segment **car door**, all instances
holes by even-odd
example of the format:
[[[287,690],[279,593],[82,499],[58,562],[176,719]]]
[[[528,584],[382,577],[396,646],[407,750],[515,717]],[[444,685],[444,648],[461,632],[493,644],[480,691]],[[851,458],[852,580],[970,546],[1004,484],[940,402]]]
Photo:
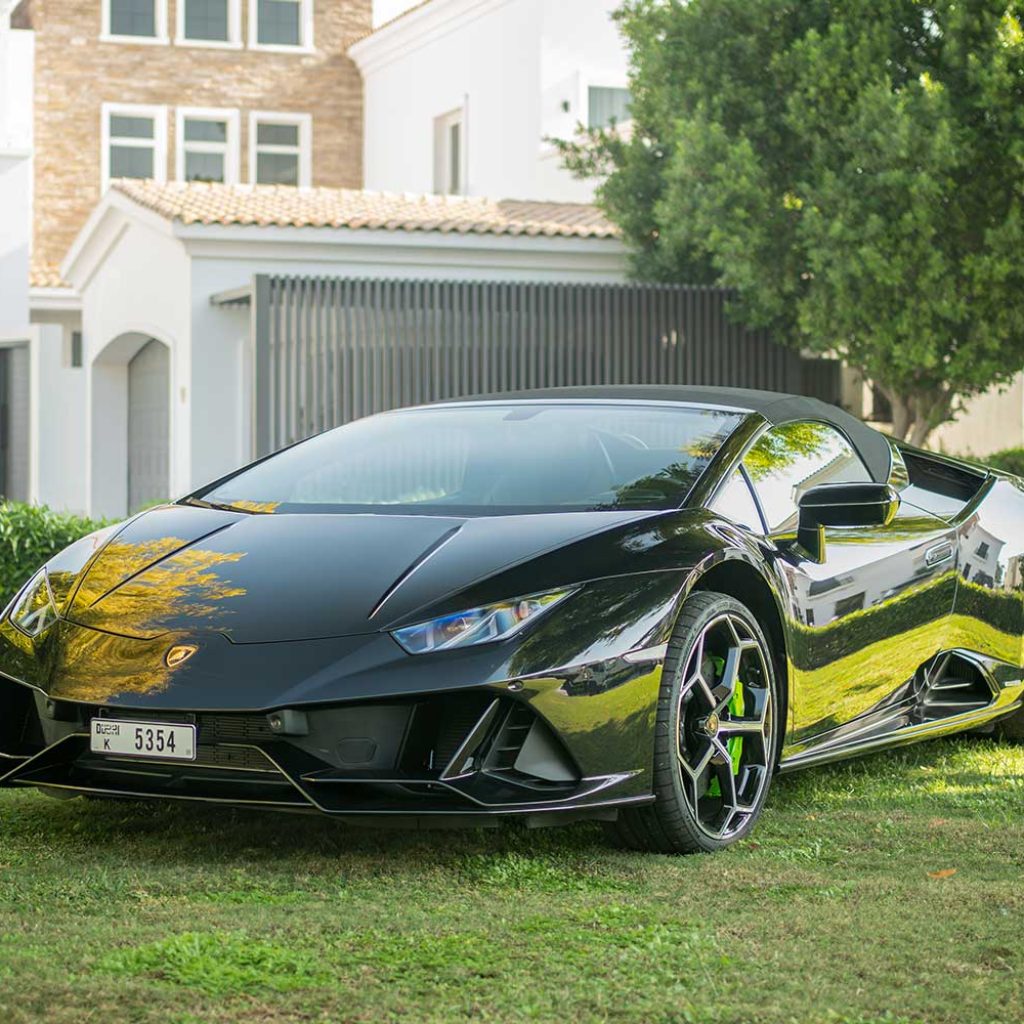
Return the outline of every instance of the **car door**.
[[[868,471],[847,438],[835,426],[807,420],[776,426],[763,433],[742,461],[755,492],[769,537],[775,538],[779,570],[785,581],[789,605],[791,678],[789,756],[811,743],[840,739],[890,711],[903,700],[912,701],[916,670],[945,647],[956,588],[956,531],[939,517],[905,503],[887,526],[827,529],[824,557],[820,563],[788,539],[796,532],[800,496],[818,484],[869,481]]]

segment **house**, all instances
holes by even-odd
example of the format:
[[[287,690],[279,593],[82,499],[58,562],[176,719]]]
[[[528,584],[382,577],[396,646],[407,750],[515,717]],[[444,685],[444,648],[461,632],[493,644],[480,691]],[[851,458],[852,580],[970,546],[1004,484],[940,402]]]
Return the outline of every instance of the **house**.
[[[363,79],[349,50],[355,42],[370,49],[399,27],[402,17],[372,32],[370,0],[94,0],[22,0],[12,15],[36,51],[29,121],[35,120],[29,331],[21,330],[24,369],[18,386],[26,437],[12,446],[27,468],[20,486],[4,485],[5,494],[111,517],[184,491],[223,472],[253,455],[250,315],[242,305],[216,298],[246,288],[258,273],[464,280],[619,282],[626,278],[626,255],[614,232],[592,208],[563,201],[592,192],[559,170],[544,132],[571,132],[591,86],[614,90],[593,100],[623,106],[624,52],[603,5],[567,0],[563,10],[591,28],[573,44],[573,25],[531,0],[467,6],[483,17],[484,38],[500,33],[509,14],[533,63],[534,81],[516,77],[511,87],[534,94],[558,84],[558,109],[506,141],[506,158],[522,147],[531,158],[501,179],[502,158],[477,165],[468,132],[488,136],[472,117],[443,138],[459,150],[457,178],[434,187],[431,116],[425,179],[391,178],[375,154],[378,190],[358,192],[364,181]],[[502,99],[484,62],[461,87],[461,97],[488,82],[491,99]],[[427,4],[404,15],[448,19],[466,12]],[[544,205],[492,201],[505,184],[512,197],[548,199]],[[400,144],[388,158],[405,167],[413,164]],[[384,21],[411,5],[400,2],[383,9]],[[390,181],[414,198],[379,189]]]
[[[33,128],[31,92],[34,40],[32,33],[13,27],[11,21],[12,5],[10,0],[0,0],[0,492],[15,498],[27,498],[30,492],[29,380],[30,370],[28,284],[31,224],[30,209],[32,132]]]
[[[33,257],[39,267],[58,265],[112,178],[132,178],[359,187],[362,183],[362,83],[356,66],[344,55],[348,44],[370,28],[371,0],[103,0],[22,0],[14,16],[35,35],[34,111],[36,127],[34,168]]]
[[[0,345],[0,399],[9,429],[0,431],[0,493],[77,510],[87,509],[87,474],[71,440],[82,436],[87,414],[84,353],[91,347],[83,329],[81,297],[60,270],[69,249],[114,178],[272,184],[296,187],[359,187],[362,182],[362,86],[360,73],[344,51],[371,28],[371,0],[45,0],[0,0]],[[140,346],[132,374],[151,381],[162,350]],[[135,466],[135,475],[159,471],[162,455],[159,442]],[[152,293],[164,283],[158,268],[148,284]]]
[[[568,324],[581,338],[585,328],[528,306],[573,300],[589,331],[612,324],[606,338],[635,345],[633,365],[617,349],[606,371],[611,380],[655,374],[664,366],[683,379],[809,390],[829,399],[839,394],[837,365],[805,360],[727,322],[721,294],[627,290],[628,257],[616,231],[590,203],[594,188],[561,170],[550,137],[571,135],[578,124],[608,125],[627,121],[626,56],[605,0],[378,0],[374,27],[369,0],[23,0],[12,11],[8,0],[0,44],[18,52],[20,88],[0,94],[0,208],[24,214],[0,220],[0,287],[22,291],[0,310],[0,393],[9,428],[0,434],[1,492],[95,515],[118,516],[194,488],[268,449],[345,417],[314,400],[340,372],[335,357],[360,359],[376,404],[408,402],[420,390],[379,387],[388,346],[419,337],[409,324],[441,323],[446,312],[423,298],[435,286],[458,302],[459,330],[472,335],[480,295],[496,304],[521,296],[527,309],[482,311],[507,325]],[[266,389],[279,386],[263,365],[276,321],[308,378],[283,403],[284,426]],[[332,321],[333,342],[342,336],[339,319],[360,317],[358,351],[337,352],[308,326],[317,316]],[[357,310],[322,300],[341,283],[378,295]],[[548,340],[551,372],[530,382],[565,381],[566,351]],[[295,297],[291,307],[266,305],[267,288]],[[471,388],[482,375],[468,372],[457,386]],[[371,407],[355,402],[345,416]]]
[[[593,199],[594,183],[576,180],[562,166],[551,138],[572,138],[580,124],[599,127],[628,121],[627,50],[611,16],[620,0],[436,0],[414,4],[391,0],[380,13],[393,16],[347,50],[363,74],[365,102],[364,166],[366,187],[373,189],[588,202]]]
[[[54,436],[63,456],[83,469],[68,503],[97,515],[118,516],[218,477],[256,456],[253,435],[253,351],[248,288],[256,275],[427,280],[555,281],[600,284],[625,280],[627,255],[612,226],[590,205],[521,202],[501,203],[463,197],[422,197],[351,190],[121,180],[109,188],[70,249],[62,271],[81,300],[83,413],[75,428]],[[54,494],[62,481],[47,477],[45,482]]]

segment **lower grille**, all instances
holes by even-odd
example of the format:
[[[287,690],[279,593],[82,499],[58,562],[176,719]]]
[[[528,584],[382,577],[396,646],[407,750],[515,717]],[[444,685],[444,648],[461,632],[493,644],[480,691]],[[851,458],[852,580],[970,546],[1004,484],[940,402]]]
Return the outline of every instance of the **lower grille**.
[[[196,752],[197,756],[193,764],[200,766],[252,771],[277,771],[274,766],[259,749],[248,747],[234,747],[222,745],[213,745],[199,744]]]
[[[262,715],[220,714],[199,714],[197,718],[198,732],[201,741],[212,744],[261,742],[274,738],[266,716]]]

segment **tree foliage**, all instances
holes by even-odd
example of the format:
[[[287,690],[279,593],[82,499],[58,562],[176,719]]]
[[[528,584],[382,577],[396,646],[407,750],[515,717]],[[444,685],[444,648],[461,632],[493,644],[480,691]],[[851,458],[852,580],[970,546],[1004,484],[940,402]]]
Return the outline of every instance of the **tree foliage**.
[[[102,527],[105,523],[74,515],[58,513],[46,507],[12,502],[0,502],[0,607],[4,606],[39,567],[64,548],[84,536]]]
[[[717,284],[737,290],[736,315],[803,349],[839,355],[876,383],[893,403],[896,432],[920,443],[931,429],[955,415],[959,400],[1009,380],[1024,363],[1024,14],[1019,0],[627,0],[616,16],[631,49],[632,131],[593,131],[560,146],[571,170],[600,178],[599,202],[624,231],[637,276],[654,280]]]

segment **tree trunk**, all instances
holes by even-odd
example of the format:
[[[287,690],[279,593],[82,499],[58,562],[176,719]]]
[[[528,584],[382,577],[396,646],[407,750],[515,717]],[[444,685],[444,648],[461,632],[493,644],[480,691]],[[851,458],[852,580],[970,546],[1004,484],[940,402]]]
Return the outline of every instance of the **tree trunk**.
[[[908,440],[909,443],[917,447],[924,447],[928,437],[934,428],[928,420],[924,418],[918,418],[913,422],[908,435],[904,435],[904,439]]]
[[[938,425],[951,419],[953,396],[945,391],[909,395],[897,393],[892,389],[877,384],[889,400],[893,411],[893,437],[904,440],[918,447],[923,447],[931,433]]]
[[[891,389],[875,383],[890,402],[893,417],[892,430],[893,436],[899,439],[906,439],[916,419],[912,402]]]

